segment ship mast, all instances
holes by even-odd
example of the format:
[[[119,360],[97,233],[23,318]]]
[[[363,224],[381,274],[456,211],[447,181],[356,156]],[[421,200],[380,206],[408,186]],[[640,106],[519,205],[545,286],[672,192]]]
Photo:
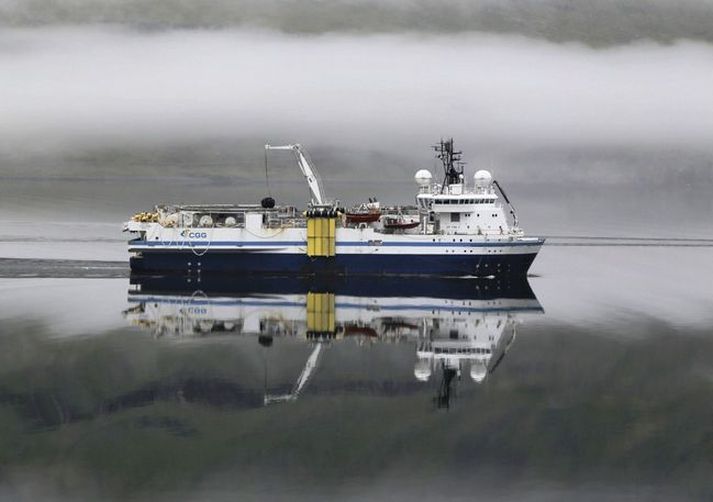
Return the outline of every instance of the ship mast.
[[[437,153],[436,157],[441,161],[444,171],[444,181],[442,185],[441,192],[447,185],[462,183],[463,175],[463,167],[464,163],[461,161],[462,151],[456,151],[454,148],[454,140],[451,138],[446,140],[441,139],[440,143],[432,147]]]

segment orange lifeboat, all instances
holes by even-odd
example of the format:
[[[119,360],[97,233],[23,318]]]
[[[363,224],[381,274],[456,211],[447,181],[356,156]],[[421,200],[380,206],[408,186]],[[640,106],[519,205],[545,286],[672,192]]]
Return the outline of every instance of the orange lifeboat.
[[[375,222],[379,220],[381,216],[381,211],[369,211],[367,212],[347,212],[345,215],[347,223],[357,224],[360,223],[371,223]]]

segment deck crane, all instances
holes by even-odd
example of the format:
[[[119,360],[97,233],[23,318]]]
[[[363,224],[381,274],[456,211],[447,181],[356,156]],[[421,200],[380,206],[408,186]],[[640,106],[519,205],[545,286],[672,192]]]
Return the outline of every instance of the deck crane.
[[[317,366],[323,343],[317,342],[311,354],[307,360],[304,368],[294,385],[291,392],[289,394],[277,395],[272,395],[266,394],[264,398],[264,405],[268,405],[276,403],[294,401],[298,399],[301,393]]]
[[[513,218],[513,226],[517,228],[519,223],[517,214],[514,207],[510,201],[506,194],[500,185],[497,180],[493,180],[493,184],[495,185],[502,195],[504,199],[508,205],[511,214]]]
[[[273,150],[282,150],[293,151],[301,171],[307,181],[311,194],[311,201],[312,205],[325,205],[321,181],[316,169],[308,159],[306,152],[300,144],[294,144],[274,146],[266,143],[265,148],[266,151]]]

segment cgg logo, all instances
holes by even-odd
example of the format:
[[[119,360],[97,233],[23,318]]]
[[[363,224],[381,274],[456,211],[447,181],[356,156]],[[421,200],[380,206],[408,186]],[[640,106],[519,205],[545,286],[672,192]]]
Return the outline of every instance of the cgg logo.
[[[206,232],[195,232],[187,230],[183,230],[180,235],[183,237],[194,238],[206,238],[208,237]]]

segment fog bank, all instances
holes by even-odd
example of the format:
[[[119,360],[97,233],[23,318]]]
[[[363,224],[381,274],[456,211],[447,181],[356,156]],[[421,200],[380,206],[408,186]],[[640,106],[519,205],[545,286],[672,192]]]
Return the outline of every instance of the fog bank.
[[[500,145],[506,148],[630,147],[685,148],[710,151],[713,132],[713,46],[688,42],[667,46],[640,44],[602,51],[575,45],[558,45],[521,38],[462,36],[419,38],[408,36],[331,36],[301,37],[262,32],[177,32],[144,35],[121,30],[57,29],[53,30],[9,30],[0,35],[0,154],[16,156],[35,151],[59,151],[101,145],[141,145],[212,138],[262,138],[278,141],[329,141],[339,144],[430,144],[438,135],[454,135],[482,145]]]

